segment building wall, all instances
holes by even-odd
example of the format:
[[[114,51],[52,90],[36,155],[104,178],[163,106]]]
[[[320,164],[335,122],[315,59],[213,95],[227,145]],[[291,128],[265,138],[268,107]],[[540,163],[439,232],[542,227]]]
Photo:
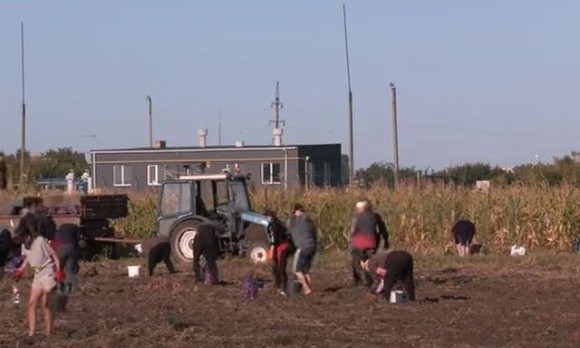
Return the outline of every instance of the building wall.
[[[302,159],[299,170],[299,174],[301,179],[301,183],[304,184],[307,176],[309,181],[309,185],[320,186],[342,186],[342,157],[340,144],[329,144],[327,145],[300,145],[298,148],[298,157]]]
[[[288,177],[287,188],[294,188],[300,185],[298,152],[296,147],[284,147],[279,149],[265,148],[200,149],[180,150],[161,149],[132,150],[96,151],[92,153],[92,173],[96,188],[107,188],[119,190],[140,190],[155,189],[164,179],[175,178],[185,174],[188,169],[190,174],[196,174],[200,173],[211,174],[221,173],[223,169],[228,168],[233,171],[237,165],[244,174],[251,174],[252,180],[255,186],[272,185],[285,187],[286,183],[285,177],[286,173]],[[264,166],[264,183],[262,176]],[[274,173],[268,174],[273,169]]]

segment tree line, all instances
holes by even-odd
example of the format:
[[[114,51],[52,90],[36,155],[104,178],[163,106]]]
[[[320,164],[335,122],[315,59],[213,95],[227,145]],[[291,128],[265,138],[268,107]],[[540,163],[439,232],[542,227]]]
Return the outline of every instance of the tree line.
[[[488,180],[497,185],[510,185],[514,184],[559,186],[563,184],[580,187],[580,163],[576,163],[569,155],[561,158],[555,158],[552,163],[526,164],[507,169],[483,163],[464,164],[437,171],[422,171],[414,167],[400,168],[399,173],[399,181],[408,184],[429,182],[448,184],[471,187],[479,180]],[[357,170],[356,177],[358,184],[363,187],[368,187],[380,183],[394,186],[394,167],[391,163],[383,162],[376,162],[367,167]]]
[[[52,178],[64,178],[72,169],[77,177],[82,175],[83,171],[89,167],[84,154],[76,151],[69,147],[64,148],[52,149],[37,155],[33,155],[29,152],[25,152],[24,177],[25,184],[32,184],[41,179]],[[0,151],[0,188],[7,188],[15,187],[20,185],[20,150],[15,153],[7,155]]]

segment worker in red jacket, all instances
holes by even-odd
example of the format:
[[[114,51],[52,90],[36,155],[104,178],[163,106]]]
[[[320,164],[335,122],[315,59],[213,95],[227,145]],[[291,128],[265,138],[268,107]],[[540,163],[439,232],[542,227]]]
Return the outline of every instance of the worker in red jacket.
[[[380,215],[372,211],[372,206],[368,200],[364,200],[357,203],[355,209],[355,216],[351,225],[350,232],[350,245],[352,261],[352,272],[354,285],[358,285],[363,280],[366,287],[370,286],[372,282],[372,277],[369,273],[360,268],[360,261],[367,259],[375,254],[379,245],[381,236],[384,238],[384,248],[388,249],[389,245],[388,240],[388,235],[385,224]]]

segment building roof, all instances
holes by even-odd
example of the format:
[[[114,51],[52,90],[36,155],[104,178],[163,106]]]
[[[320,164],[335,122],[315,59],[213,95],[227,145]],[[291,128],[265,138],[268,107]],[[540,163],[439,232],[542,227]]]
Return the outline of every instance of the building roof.
[[[194,146],[184,146],[162,147],[143,147],[129,148],[107,149],[93,149],[89,151],[92,153],[108,153],[131,152],[181,152],[192,151],[196,152],[209,151],[228,151],[269,150],[292,149],[304,146],[317,146],[340,145],[339,143],[334,143],[332,144],[308,144],[286,145],[279,146],[269,145],[246,145],[239,147],[231,145],[225,146],[208,146],[204,147]]]

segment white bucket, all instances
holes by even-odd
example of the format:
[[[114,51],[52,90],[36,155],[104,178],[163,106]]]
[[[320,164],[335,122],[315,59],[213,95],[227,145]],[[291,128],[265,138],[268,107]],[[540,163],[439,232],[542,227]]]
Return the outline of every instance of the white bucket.
[[[140,276],[139,275],[139,271],[141,266],[129,266],[127,267],[128,271],[128,276],[131,278]]]
[[[403,291],[397,290],[395,291],[391,291],[390,296],[390,303],[401,303],[406,301],[407,300],[406,293]]]

